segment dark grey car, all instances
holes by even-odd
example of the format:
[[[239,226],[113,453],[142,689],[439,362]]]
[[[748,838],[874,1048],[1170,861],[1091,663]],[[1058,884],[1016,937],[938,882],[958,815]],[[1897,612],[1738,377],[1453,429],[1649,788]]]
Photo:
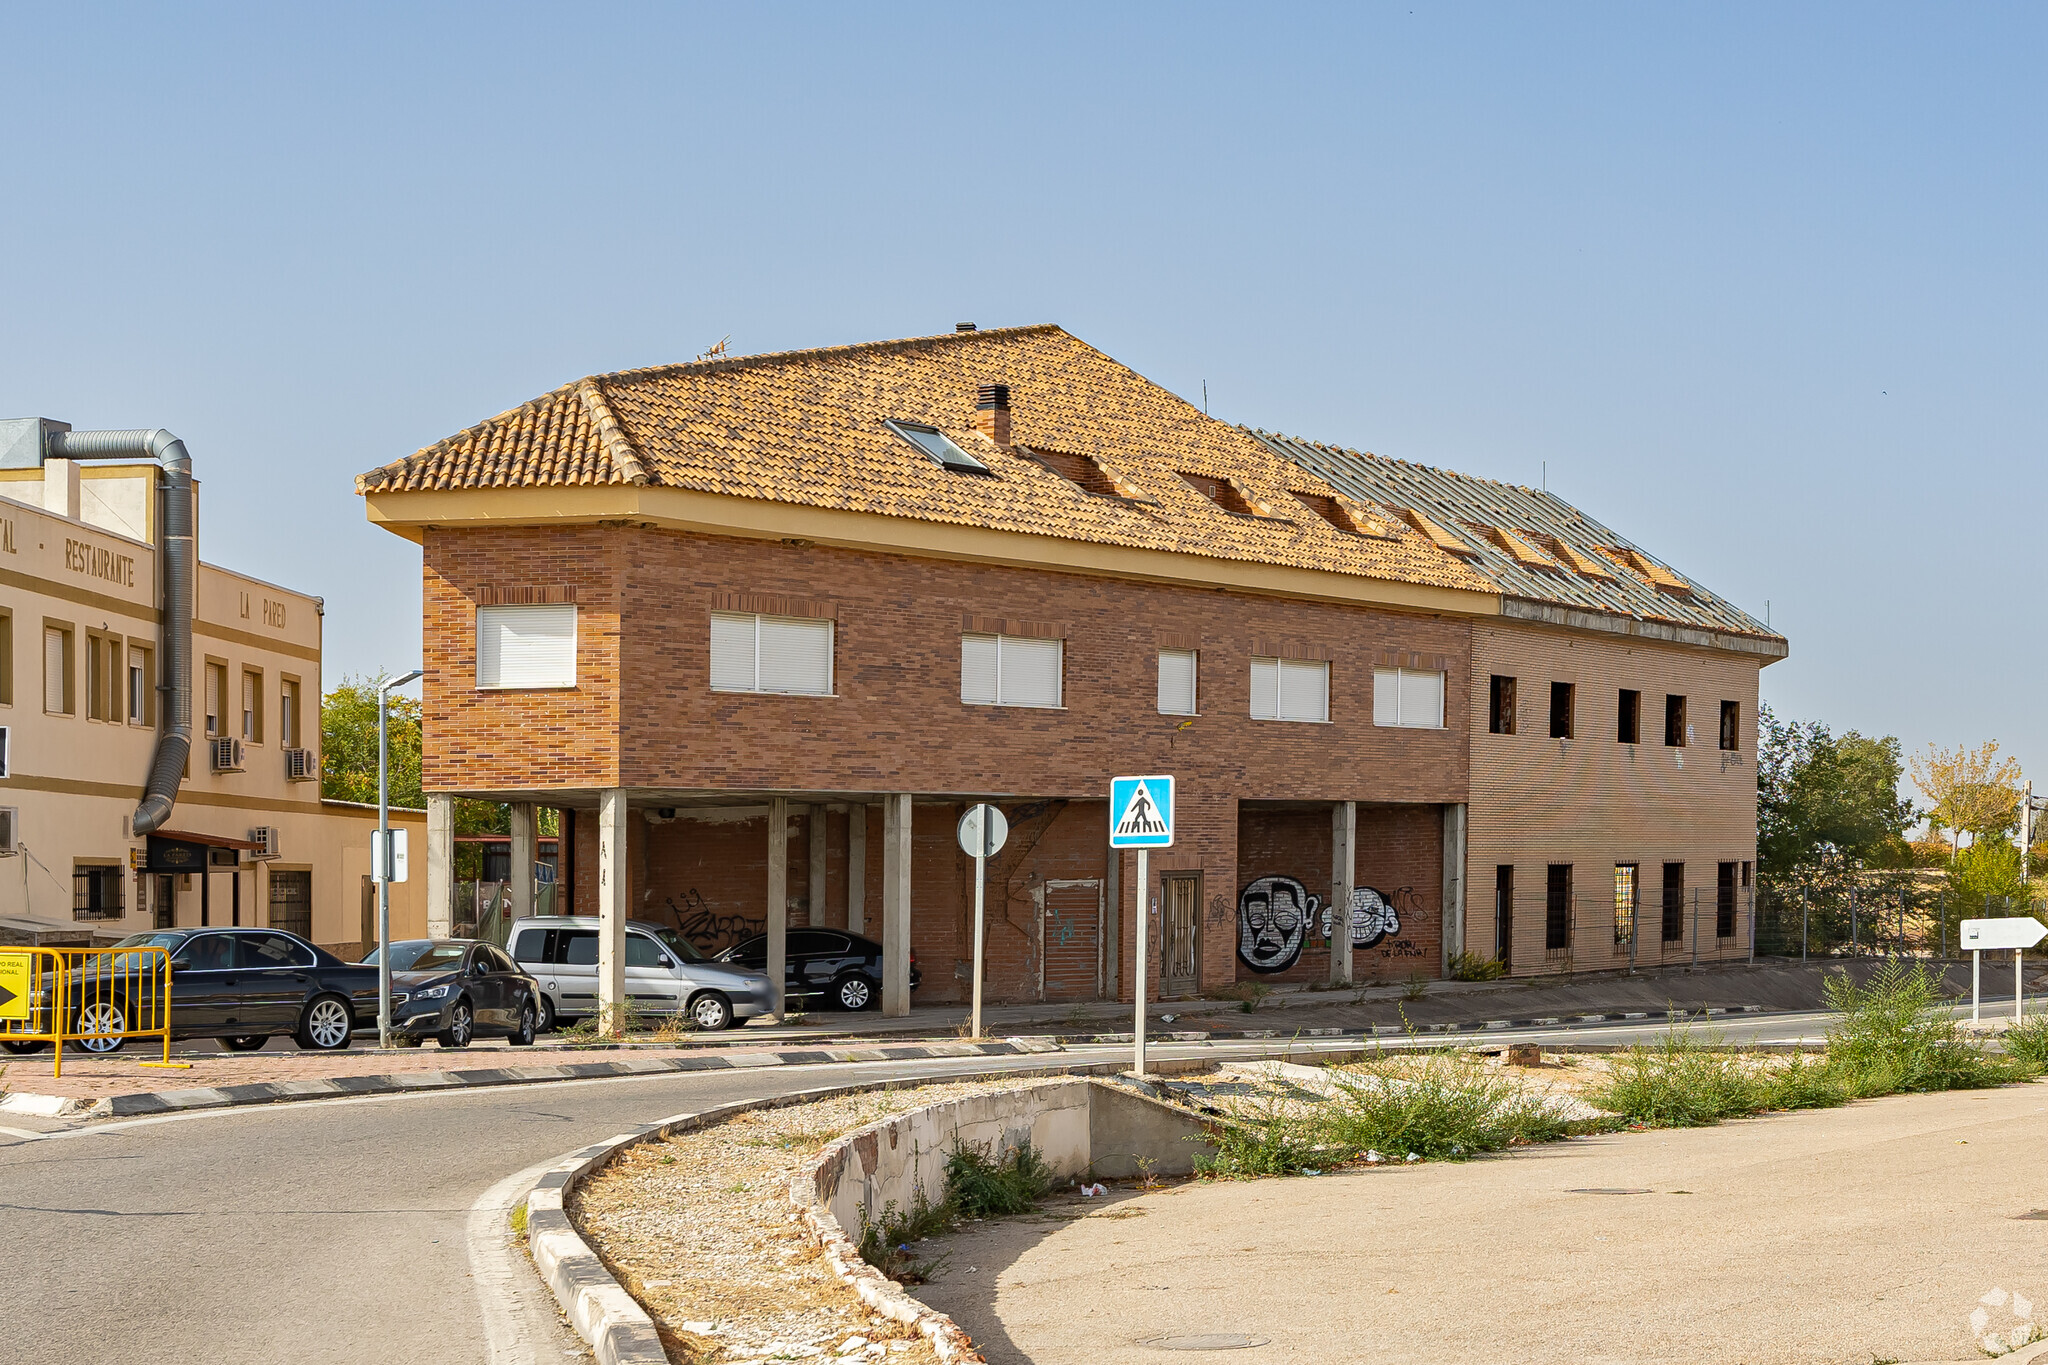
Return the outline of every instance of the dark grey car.
[[[392,1025],[413,1045],[431,1035],[443,1047],[462,1048],[476,1036],[504,1036],[515,1046],[531,1045],[540,1026],[540,986],[495,945],[474,940],[428,939],[392,943]],[[364,959],[364,965],[377,966],[380,954],[374,950]]]

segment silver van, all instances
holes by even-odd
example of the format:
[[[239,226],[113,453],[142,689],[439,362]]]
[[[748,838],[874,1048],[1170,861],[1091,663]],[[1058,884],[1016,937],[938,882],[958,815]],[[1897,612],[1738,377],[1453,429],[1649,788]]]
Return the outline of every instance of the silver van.
[[[732,1027],[773,1007],[767,973],[709,960],[671,927],[630,920],[626,927],[625,991],[644,1017],[684,1014],[699,1028],[708,1031]],[[548,916],[521,918],[513,924],[508,946],[513,959],[541,985],[541,1026],[544,1031],[560,1023],[596,1013],[599,921],[596,917]]]

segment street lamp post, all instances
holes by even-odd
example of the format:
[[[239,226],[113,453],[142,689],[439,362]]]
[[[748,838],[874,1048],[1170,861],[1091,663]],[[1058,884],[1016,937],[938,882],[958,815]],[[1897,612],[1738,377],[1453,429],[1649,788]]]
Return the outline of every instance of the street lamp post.
[[[389,888],[393,861],[388,799],[388,697],[390,690],[421,678],[424,670],[415,670],[402,677],[386,680],[378,684],[378,841],[373,863],[378,889],[378,918],[377,922],[379,975],[378,1026],[379,1048],[390,1048],[391,1014],[391,975],[389,909]]]

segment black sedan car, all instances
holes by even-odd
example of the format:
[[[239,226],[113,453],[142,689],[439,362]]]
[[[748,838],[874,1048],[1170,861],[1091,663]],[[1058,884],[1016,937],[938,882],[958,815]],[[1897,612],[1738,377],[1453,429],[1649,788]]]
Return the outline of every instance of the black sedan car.
[[[785,997],[792,1001],[821,998],[844,1010],[863,1010],[879,1004],[883,965],[883,947],[873,940],[841,930],[799,929],[787,931]],[[767,936],[755,935],[716,955],[716,960],[764,971],[767,963]],[[913,952],[910,957],[910,985],[914,991],[922,980]]]
[[[433,1036],[442,1047],[463,1048],[477,1035],[506,1036],[514,1046],[531,1045],[539,1026],[540,985],[498,947],[478,940],[405,940],[391,945],[393,1029],[403,1032],[410,1044]],[[374,950],[363,962],[374,970],[380,957]]]
[[[289,1035],[305,1050],[338,1050],[348,1046],[353,1031],[374,1028],[378,987],[376,969],[350,964],[290,933],[271,929],[187,929],[140,933],[121,940],[115,947],[162,948],[169,950],[172,1038],[213,1037],[231,1051],[260,1049],[272,1036]],[[149,959],[138,954],[131,965],[114,956],[105,970],[76,974],[67,986],[69,1029],[87,1035],[75,1044],[90,1053],[107,1054],[122,1050],[127,1030],[151,1026],[146,1014],[152,1005]],[[16,1043],[11,1051],[35,1051],[44,1043]]]

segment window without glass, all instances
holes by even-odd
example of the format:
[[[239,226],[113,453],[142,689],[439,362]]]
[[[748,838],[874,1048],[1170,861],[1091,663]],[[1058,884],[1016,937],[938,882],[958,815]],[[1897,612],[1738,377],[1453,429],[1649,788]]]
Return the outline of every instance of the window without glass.
[[[1158,709],[1161,714],[1193,715],[1197,713],[1197,652],[1189,650],[1160,650],[1158,656]]]
[[[74,864],[74,920],[118,919],[123,916],[124,869],[114,866]]]
[[[1637,883],[1638,865],[1633,863],[1615,865],[1614,876],[1615,944],[1626,945],[1633,939],[1637,905]]]
[[[1719,862],[1717,871],[1716,936],[1721,939],[1733,938],[1735,931],[1737,895],[1737,862]]]
[[[572,604],[480,606],[477,611],[477,688],[484,689],[570,688],[576,686],[577,607]]]
[[[119,651],[119,638],[88,631],[86,637],[85,682],[87,715],[90,720],[118,720],[120,697],[116,685]]]
[[[1489,685],[1489,732],[1497,734],[1516,734],[1515,710],[1516,706],[1516,677],[1492,674]]]
[[[1679,695],[1667,695],[1664,744],[1668,747],[1685,747],[1687,742],[1686,727],[1686,697]]]
[[[1399,668],[1375,668],[1374,673],[1374,724],[1382,726],[1442,728],[1444,721],[1444,674],[1440,671],[1428,671]]]
[[[1251,676],[1251,718],[1258,719],[1325,723],[1329,718],[1329,663],[1324,661],[1253,657],[1250,662]]]
[[[1512,957],[1514,898],[1514,869],[1512,865],[1496,865],[1496,934],[1495,957],[1506,966],[1511,967]]]
[[[70,629],[57,626],[46,626],[44,658],[44,692],[46,712],[66,715],[75,714],[75,700],[73,690],[73,635]]]
[[[1569,738],[1573,736],[1575,685],[1570,683],[1552,681],[1550,691],[1550,736],[1554,738]]]
[[[1556,952],[1568,949],[1570,944],[1572,885],[1572,864],[1551,864],[1548,868],[1546,903],[1546,951]]]
[[[153,683],[153,651],[147,647],[131,645],[128,650],[127,685],[127,718],[132,724],[155,725],[155,695]]]
[[[1684,862],[1666,862],[1663,866],[1661,938],[1663,942],[1680,942],[1684,936]]]
[[[962,635],[961,700],[969,704],[1056,708],[1062,705],[1063,641],[975,633]]]
[[[1618,743],[1634,744],[1640,741],[1641,692],[1637,690],[1621,689],[1619,695],[1617,734]]]
[[[1720,707],[1720,723],[1719,748],[1723,750],[1736,750],[1740,748],[1739,703],[1729,700],[1722,700]]]
[[[753,614],[714,612],[711,618],[711,686],[714,691],[749,692],[830,696],[833,688],[834,624],[830,619],[781,617]]]

